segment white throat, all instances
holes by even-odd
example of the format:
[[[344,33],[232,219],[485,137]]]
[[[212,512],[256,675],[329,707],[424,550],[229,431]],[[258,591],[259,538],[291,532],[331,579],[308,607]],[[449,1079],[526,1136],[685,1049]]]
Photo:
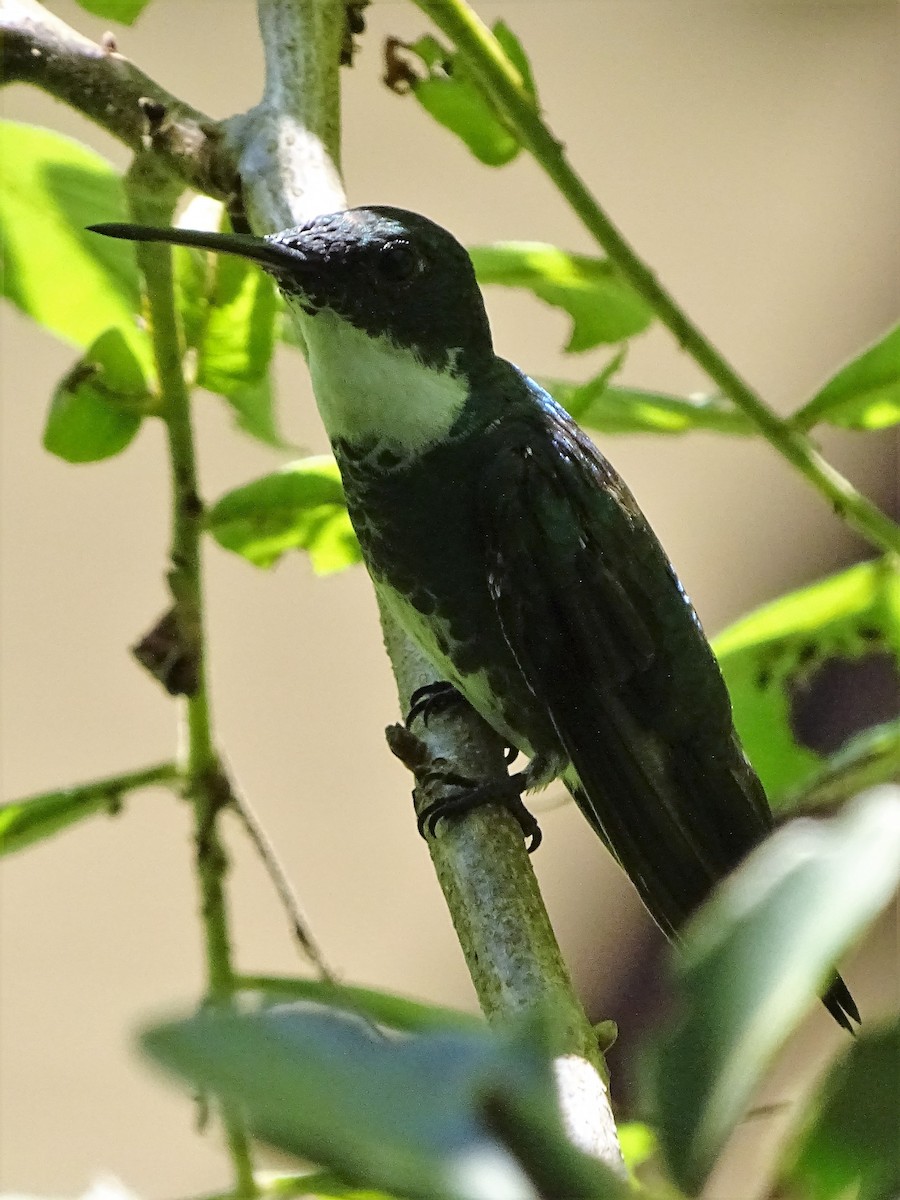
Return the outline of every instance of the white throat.
[[[385,337],[372,337],[326,309],[302,321],[309,353],[309,367],[318,408],[330,438],[359,442],[373,440],[407,458],[416,457],[447,437],[466,403],[468,389],[465,379],[449,371],[439,372],[424,365],[408,350],[396,346]]]

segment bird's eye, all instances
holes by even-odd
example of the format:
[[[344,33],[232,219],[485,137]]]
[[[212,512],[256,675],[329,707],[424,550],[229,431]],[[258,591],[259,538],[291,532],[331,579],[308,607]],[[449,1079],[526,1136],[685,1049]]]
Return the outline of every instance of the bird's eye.
[[[386,278],[394,282],[404,282],[418,274],[422,267],[421,258],[409,243],[401,241],[388,242],[381,250],[378,259],[378,270]]]

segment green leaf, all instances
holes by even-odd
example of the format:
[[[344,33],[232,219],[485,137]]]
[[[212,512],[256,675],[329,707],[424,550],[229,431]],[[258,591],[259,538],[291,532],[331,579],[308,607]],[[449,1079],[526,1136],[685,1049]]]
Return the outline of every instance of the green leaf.
[[[700,1189],[766,1067],[829,978],[835,962],[888,903],[900,877],[900,788],[885,786],[865,794],[832,821],[795,820],[773,835],[731,875],[687,926],[675,965],[680,1010],[676,1021],[661,1035],[653,1064],[651,1110],[656,1114],[661,1145],[678,1185],[692,1194]]]
[[[158,784],[173,786],[179,777],[175,764],[164,763],[85,784],[25,798],[0,806],[0,856],[16,852],[98,812],[117,813],[127,793]]]
[[[110,798],[86,793],[81,788],[50,793],[31,799],[13,802],[0,806],[0,856],[17,852],[32,844],[49,837],[63,829],[101,811],[109,811]]]
[[[309,553],[313,568],[319,574],[333,573],[361,561],[361,553],[348,516],[338,468],[329,456],[307,458],[288,465],[281,470],[229,492],[218,501],[206,516],[207,527],[222,547],[241,555],[258,567],[271,567],[289,549],[306,549]]]
[[[852,738],[836,753],[827,760],[825,767],[804,782],[801,787],[779,799],[779,810],[786,813],[835,810],[849,798],[866,788],[888,781],[900,781],[900,720],[873,726]]]
[[[566,352],[580,352],[604,343],[615,343],[644,331],[654,318],[651,310],[608,261],[568,252],[549,244],[533,242],[506,242],[469,249],[479,283],[526,288],[546,302],[567,312],[573,319],[571,335],[565,348]]]
[[[319,980],[272,976],[239,977],[239,989],[259,993],[265,1002],[282,1003],[289,999],[311,1001],[355,1012],[379,1024],[410,1033],[420,1033],[436,1030],[484,1030],[485,1024],[481,1017],[464,1011],[415,1001],[407,997],[365,988],[341,985]]]
[[[468,70],[463,56],[442,46],[434,37],[427,36],[405,48],[418,56],[427,73],[424,78],[410,79],[412,92],[429,114],[442,125],[461,138],[480,161],[491,166],[501,166],[515,158],[521,148],[518,139],[495,106],[482,92]],[[493,32],[507,55],[522,77],[525,90],[534,100],[536,94],[530,64],[520,42],[505,23],[501,21],[494,25]]]
[[[832,1066],[812,1100],[802,1130],[794,1140],[782,1177],[796,1186],[808,1200],[838,1200],[851,1194],[858,1200],[895,1200],[900,1192],[900,1018],[890,1023],[862,1030],[843,1056]]]
[[[102,157],[71,139],[37,127],[2,121],[0,125],[0,239],[2,258],[0,274],[4,294],[27,315],[63,339],[80,346],[88,346],[108,327],[130,325],[139,309],[139,281],[133,249],[127,243],[85,232],[87,223],[125,220],[125,209],[120,178]]]
[[[602,374],[581,385],[559,380],[542,380],[541,384],[581,425],[605,433],[637,433],[678,434],[701,430],[737,435],[747,435],[753,432],[749,422],[729,401],[717,396],[686,398],[638,389],[615,386],[605,382]]]
[[[105,18],[129,25],[133,24],[137,17],[147,4],[149,0],[77,0],[81,7],[87,11]]]
[[[146,334],[135,328],[116,328],[105,331],[92,345],[85,356],[58,385],[53,397],[43,435],[43,444],[48,451],[71,463],[93,462],[118,454],[130,444],[151,404],[151,348]]]
[[[271,374],[267,374],[257,381],[247,383],[231,392],[225,398],[234,413],[236,426],[258,440],[275,448],[284,449],[289,445],[281,435],[275,416],[275,400],[273,391]]]
[[[540,1128],[542,1147],[592,1173],[598,1199],[619,1190],[615,1183],[605,1186],[609,1174],[568,1145],[558,1113],[548,1051],[536,1035],[500,1039],[488,1031],[385,1037],[355,1014],[299,1003],[253,1014],[207,1012],[147,1031],[141,1042],[153,1057],[196,1087],[238,1102],[253,1131],[267,1143],[335,1171],[346,1183],[444,1200],[514,1200],[534,1193],[513,1155],[488,1132],[484,1115],[489,1098],[501,1100],[527,1115]]]
[[[803,407],[793,416],[793,423],[803,431],[823,421],[859,430],[881,429],[900,422],[900,324],[844,367]]]
[[[197,384],[211,391],[229,397],[247,385],[259,383],[267,373],[274,345],[276,304],[274,281],[254,264],[231,255],[214,255],[205,323],[198,345]]]
[[[886,656],[889,662],[900,662],[900,571],[887,559],[860,565],[789,594],[747,615],[714,639],[713,645],[731,695],[738,732],[776,810],[785,793],[797,791],[826,767],[828,757],[799,744],[794,733],[796,710],[817,680],[834,667],[863,663],[873,656]]]
[[[240,259],[177,245],[174,249],[175,275],[179,310],[187,348],[197,350],[195,383],[226,398],[235,415],[237,427],[266,444],[283,449],[286,444],[277,427],[270,367],[281,307],[273,281],[254,264]],[[223,205],[206,197],[195,197],[178,223],[181,227],[227,231],[231,228]]]

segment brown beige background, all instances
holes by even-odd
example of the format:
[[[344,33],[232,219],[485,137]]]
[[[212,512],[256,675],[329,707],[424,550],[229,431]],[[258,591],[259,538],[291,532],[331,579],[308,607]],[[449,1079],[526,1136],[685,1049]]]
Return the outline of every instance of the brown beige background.
[[[529,47],[546,112],[577,164],[628,235],[715,341],[782,412],[794,407],[850,354],[886,328],[898,311],[900,28],[895,4],[510,0],[479,6],[486,18],[504,14]],[[216,1139],[195,1134],[191,1104],[138,1063],[131,1044],[136,1025],[195,997],[202,976],[186,814],[164,794],[141,794],[118,821],[95,820],[6,864],[2,878],[0,1163],[5,1189],[76,1194],[99,1171],[113,1171],[145,1197],[175,1197],[226,1185]],[[397,709],[367,582],[361,570],[318,581],[299,557],[264,575],[211,546],[207,560],[215,721],[230,763],[280,849],[330,961],[346,979],[470,1006],[473,997],[409,806],[409,782],[381,740]],[[157,760],[172,752],[173,707],[124,651],[165,605],[166,467],[160,430],[150,424],[124,456],[93,468],[64,466],[38,446],[48,395],[75,352],[3,312],[3,791],[8,798]],[[603,443],[654,522],[711,632],[778,591],[849,561],[862,547],[766,447],[698,435],[680,440],[611,438]],[[587,236],[527,157],[498,172],[478,166],[459,143],[380,85],[380,43],[388,32],[413,38],[426,24],[410,5],[375,0],[358,66],[345,74],[345,172],[352,201],[393,203],[427,212],[467,241],[536,237],[590,252]],[[615,999],[632,956],[625,938],[653,938],[632,894],[570,805],[544,816],[545,844],[535,862],[565,951],[596,1016],[628,1016]],[[120,31],[120,48],[168,87],[217,116],[249,106],[260,93],[260,56],[250,0],[155,0],[134,31]],[[299,967],[264,876],[234,829],[233,918],[239,961],[246,969],[289,972]],[[562,361],[565,319],[525,297],[494,292],[487,296],[500,351],[533,373],[589,374],[604,355]],[[275,467],[280,457],[235,434],[220,401],[202,396],[196,408],[206,497]],[[885,505],[895,502],[897,441],[830,433],[822,441],[839,467]],[[635,342],[624,379],[683,392],[704,387],[701,376],[661,332]],[[2,93],[4,116],[50,124],[125,162],[117,144],[37,93],[18,88]],[[326,449],[301,363],[286,356],[278,369],[283,422],[297,444]],[[758,1121],[737,1136],[751,1166],[720,1174],[710,1193],[734,1200],[755,1194],[753,1163],[772,1130]],[[868,1013],[893,1002],[897,975],[850,969],[851,982]],[[817,1012],[798,1050],[836,1043],[836,1033]],[[105,26],[67,2],[54,7],[95,37]],[[777,1100],[796,1091],[794,1065],[774,1087]],[[889,956],[894,934],[886,923],[880,947]]]

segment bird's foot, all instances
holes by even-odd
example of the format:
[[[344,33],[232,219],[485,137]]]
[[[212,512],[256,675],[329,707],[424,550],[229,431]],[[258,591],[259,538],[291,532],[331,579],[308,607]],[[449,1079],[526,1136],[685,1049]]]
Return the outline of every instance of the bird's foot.
[[[488,804],[498,804],[507,809],[519,824],[528,843],[527,849],[529,854],[534,852],[541,843],[542,835],[538,822],[526,807],[522,799],[522,792],[528,786],[527,773],[523,772],[502,780],[480,783],[454,773],[442,773],[439,778],[441,783],[453,789],[422,808],[418,815],[418,829],[422,836],[434,836],[438,821],[444,817],[460,816],[480,806]]]
[[[426,727],[431,716],[459,704],[467,704],[466,700],[454,685],[447,681],[438,681],[421,686],[413,692],[410,699],[410,708],[404,720],[405,728],[410,729],[412,724],[418,717],[422,717]]]
[[[465,705],[469,703],[458,689],[448,681],[439,681],[421,686],[413,692],[410,699],[410,708],[404,720],[405,729],[409,730],[416,719],[421,717],[427,728],[430,717],[436,713],[445,711],[457,705]],[[515,746],[509,745],[504,749],[504,761],[508,765],[514,761],[519,752]]]

